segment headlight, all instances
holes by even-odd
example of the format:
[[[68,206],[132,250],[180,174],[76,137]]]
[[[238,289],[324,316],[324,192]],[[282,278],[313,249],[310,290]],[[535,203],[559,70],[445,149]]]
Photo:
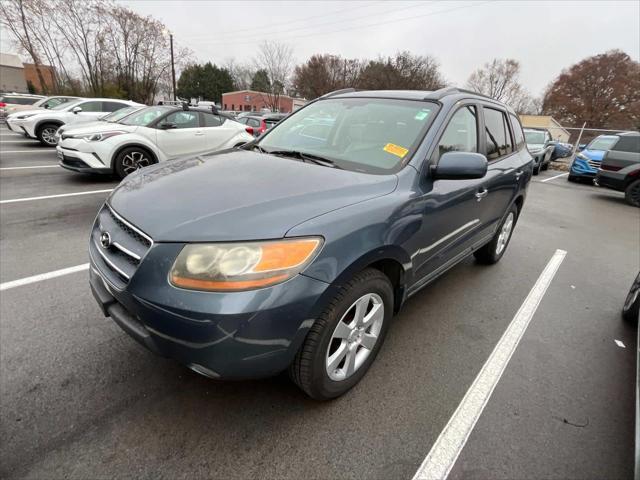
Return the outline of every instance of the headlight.
[[[576,157],[582,159],[580,160],[588,161],[590,160],[587,156],[582,153],[578,153],[576,156]]]
[[[262,288],[286,281],[303,270],[314,259],[322,244],[322,239],[318,237],[309,237],[272,241],[232,243],[191,244],[185,246],[176,259],[170,273],[170,281],[173,286],[187,289],[211,291],[238,291]]]
[[[33,114],[29,114],[19,115],[15,118],[20,119],[25,119],[33,116],[36,115],[35,113]]]
[[[102,132],[83,135],[82,136],[83,139],[88,142],[96,142],[101,141],[121,134],[128,133],[123,131],[111,131],[109,132]],[[73,136],[73,138],[77,138],[79,136]]]

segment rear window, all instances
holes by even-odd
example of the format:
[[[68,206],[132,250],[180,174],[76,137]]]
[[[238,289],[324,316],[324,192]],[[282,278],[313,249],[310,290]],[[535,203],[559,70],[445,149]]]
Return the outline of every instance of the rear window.
[[[518,119],[513,115],[511,114],[509,115],[514,135],[514,140],[516,145],[516,149],[520,149],[524,145],[525,139],[523,131],[520,123]]]
[[[620,136],[619,139],[612,150],[636,153],[640,153],[640,135],[635,135],[633,136]]]

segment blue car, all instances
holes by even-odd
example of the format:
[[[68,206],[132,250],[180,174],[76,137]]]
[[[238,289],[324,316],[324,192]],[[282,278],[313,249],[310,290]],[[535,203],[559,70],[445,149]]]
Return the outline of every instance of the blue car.
[[[288,370],[290,377],[307,395],[320,400],[338,397],[359,382],[375,359],[396,313],[407,299],[471,254],[479,264],[496,264],[504,254],[524,204],[534,165],[516,112],[504,104],[472,92],[449,88],[437,91],[338,91],[316,100],[299,109],[252,142],[241,147],[147,166],[128,176],[112,193],[95,220],[89,243],[91,290],[103,312],[147,349],[178,361],[199,374],[218,379],[260,378]],[[407,365],[423,361],[414,354]]]
[[[593,180],[598,172],[598,169],[606,152],[616,143],[619,137],[615,135],[600,135],[590,142],[581,152],[577,153],[571,165],[568,181],[577,181],[581,179],[586,179]]]

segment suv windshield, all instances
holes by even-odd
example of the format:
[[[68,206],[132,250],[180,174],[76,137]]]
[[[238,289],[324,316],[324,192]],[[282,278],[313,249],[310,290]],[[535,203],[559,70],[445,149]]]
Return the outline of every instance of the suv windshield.
[[[544,132],[538,131],[525,131],[525,135],[526,143],[529,144],[541,144],[545,143],[545,136]]]
[[[605,151],[611,149],[616,142],[617,142],[618,138],[617,136],[601,136],[593,140],[586,148],[590,150],[594,150]]]
[[[119,121],[118,123],[125,125],[142,126],[147,126],[161,116],[174,109],[174,107],[162,106],[153,106],[151,107],[143,108],[137,112],[126,117]]]
[[[76,105],[85,100],[81,99],[77,99],[79,100],[73,100],[69,102],[62,103],[51,108],[50,110],[58,110],[71,109]]]
[[[422,139],[438,107],[434,102],[373,98],[343,98],[320,100],[306,107],[277,124],[257,145],[266,152],[297,152],[321,157],[344,169],[369,173],[386,174],[399,170],[412,155]]]
[[[126,107],[101,117],[101,120],[109,122],[117,122],[122,119],[129,115],[141,107],[132,106],[130,107]]]

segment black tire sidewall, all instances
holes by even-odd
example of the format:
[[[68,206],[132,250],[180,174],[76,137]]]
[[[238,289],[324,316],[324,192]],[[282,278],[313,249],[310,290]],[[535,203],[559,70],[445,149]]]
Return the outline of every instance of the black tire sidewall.
[[[634,188],[639,187],[640,187],[640,179],[636,180],[635,180],[628,185],[625,189],[625,198],[628,204],[629,204],[636,207],[640,207],[640,203],[634,201],[631,197],[631,192]]]
[[[481,259],[483,263],[495,264],[499,261],[508,249],[518,218],[518,207],[514,204],[509,209],[502,220],[493,238],[485,247],[487,252],[483,254]],[[496,252],[496,248],[501,230],[509,215],[509,213],[513,213],[514,217],[513,224],[509,237],[506,244],[503,249],[498,255]]]
[[[132,152],[140,152],[145,155],[150,157],[151,163],[154,163],[153,157],[145,150],[141,148],[137,147],[127,147],[120,151],[114,160],[113,165],[113,170],[119,178],[124,179],[128,174],[124,172],[122,161],[124,157],[128,154]]]
[[[55,147],[57,145],[55,144],[50,144],[43,140],[42,133],[46,128],[55,128],[55,129],[59,128],[59,125],[48,123],[46,123],[38,127],[37,135],[38,139],[43,145],[51,147]]]
[[[366,373],[375,359],[385,339],[393,314],[393,290],[390,282],[381,272],[378,276],[353,284],[344,296],[325,318],[328,320],[322,332],[316,349],[313,354],[311,379],[310,386],[311,393],[314,398],[333,398],[343,394],[357,384]],[[350,377],[342,381],[337,382],[330,379],[326,371],[326,353],[333,333],[339,321],[356,300],[368,293],[376,293],[381,297],[384,305],[384,321],[376,345],[360,368]]]

